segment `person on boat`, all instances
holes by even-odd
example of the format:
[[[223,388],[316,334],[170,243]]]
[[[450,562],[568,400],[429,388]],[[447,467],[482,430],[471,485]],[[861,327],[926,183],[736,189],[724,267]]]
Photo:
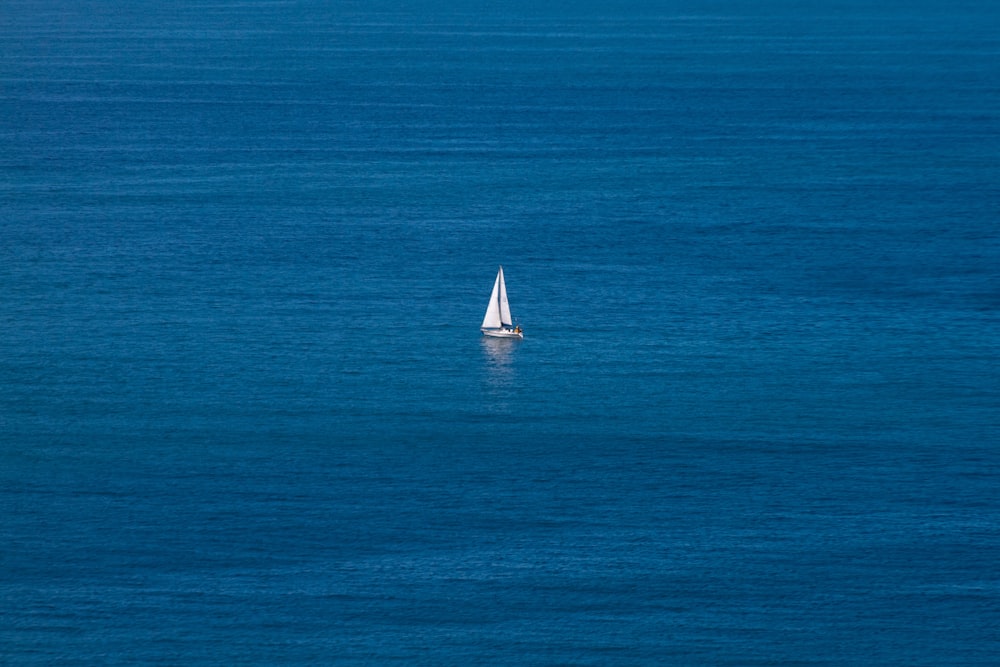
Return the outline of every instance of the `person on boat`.
[[[514,330],[515,333],[519,333],[518,334],[522,332],[520,325],[517,325]]]

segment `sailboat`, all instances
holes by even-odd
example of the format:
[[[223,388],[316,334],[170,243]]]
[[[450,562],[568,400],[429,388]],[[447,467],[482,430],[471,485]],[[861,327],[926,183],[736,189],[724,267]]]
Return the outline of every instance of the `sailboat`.
[[[513,327],[507,295],[503,270],[500,265],[494,284],[487,309],[481,327],[482,333],[487,336],[505,338],[523,338],[523,333],[520,326]]]

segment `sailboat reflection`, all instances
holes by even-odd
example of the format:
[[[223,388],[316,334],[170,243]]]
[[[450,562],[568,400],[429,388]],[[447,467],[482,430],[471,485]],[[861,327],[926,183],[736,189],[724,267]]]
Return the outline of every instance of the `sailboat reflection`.
[[[513,376],[512,362],[514,349],[516,345],[512,340],[498,338],[484,337],[480,339],[488,366],[488,370],[492,381],[505,384],[511,380]]]

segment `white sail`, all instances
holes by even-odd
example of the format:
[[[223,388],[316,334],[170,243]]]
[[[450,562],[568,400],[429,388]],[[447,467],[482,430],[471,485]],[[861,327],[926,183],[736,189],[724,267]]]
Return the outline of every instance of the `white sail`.
[[[481,328],[486,329],[493,328],[497,328],[501,326],[501,316],[500,305],[498,296],[502,285],[502,267],[496,277],[488,305]],[[506,290],[503,286],[504,296],[504,300],[506,303]]]
[[[512,319],[507,296],[502,266],[498,270],[499,295],[498,293],[500,321],[502,326],[508,327],[512,327]]]

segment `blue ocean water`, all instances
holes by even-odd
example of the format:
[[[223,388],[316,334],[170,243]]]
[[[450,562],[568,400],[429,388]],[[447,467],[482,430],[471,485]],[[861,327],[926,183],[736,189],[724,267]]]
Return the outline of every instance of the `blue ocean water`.
[[[996,665],[1000,642],[1000,10],[989,3],[590,2],[86,2],[8,0],[0,15],[0,661],[9,664]],[[499,263],[524,342],[484,340],[477,331]]]

